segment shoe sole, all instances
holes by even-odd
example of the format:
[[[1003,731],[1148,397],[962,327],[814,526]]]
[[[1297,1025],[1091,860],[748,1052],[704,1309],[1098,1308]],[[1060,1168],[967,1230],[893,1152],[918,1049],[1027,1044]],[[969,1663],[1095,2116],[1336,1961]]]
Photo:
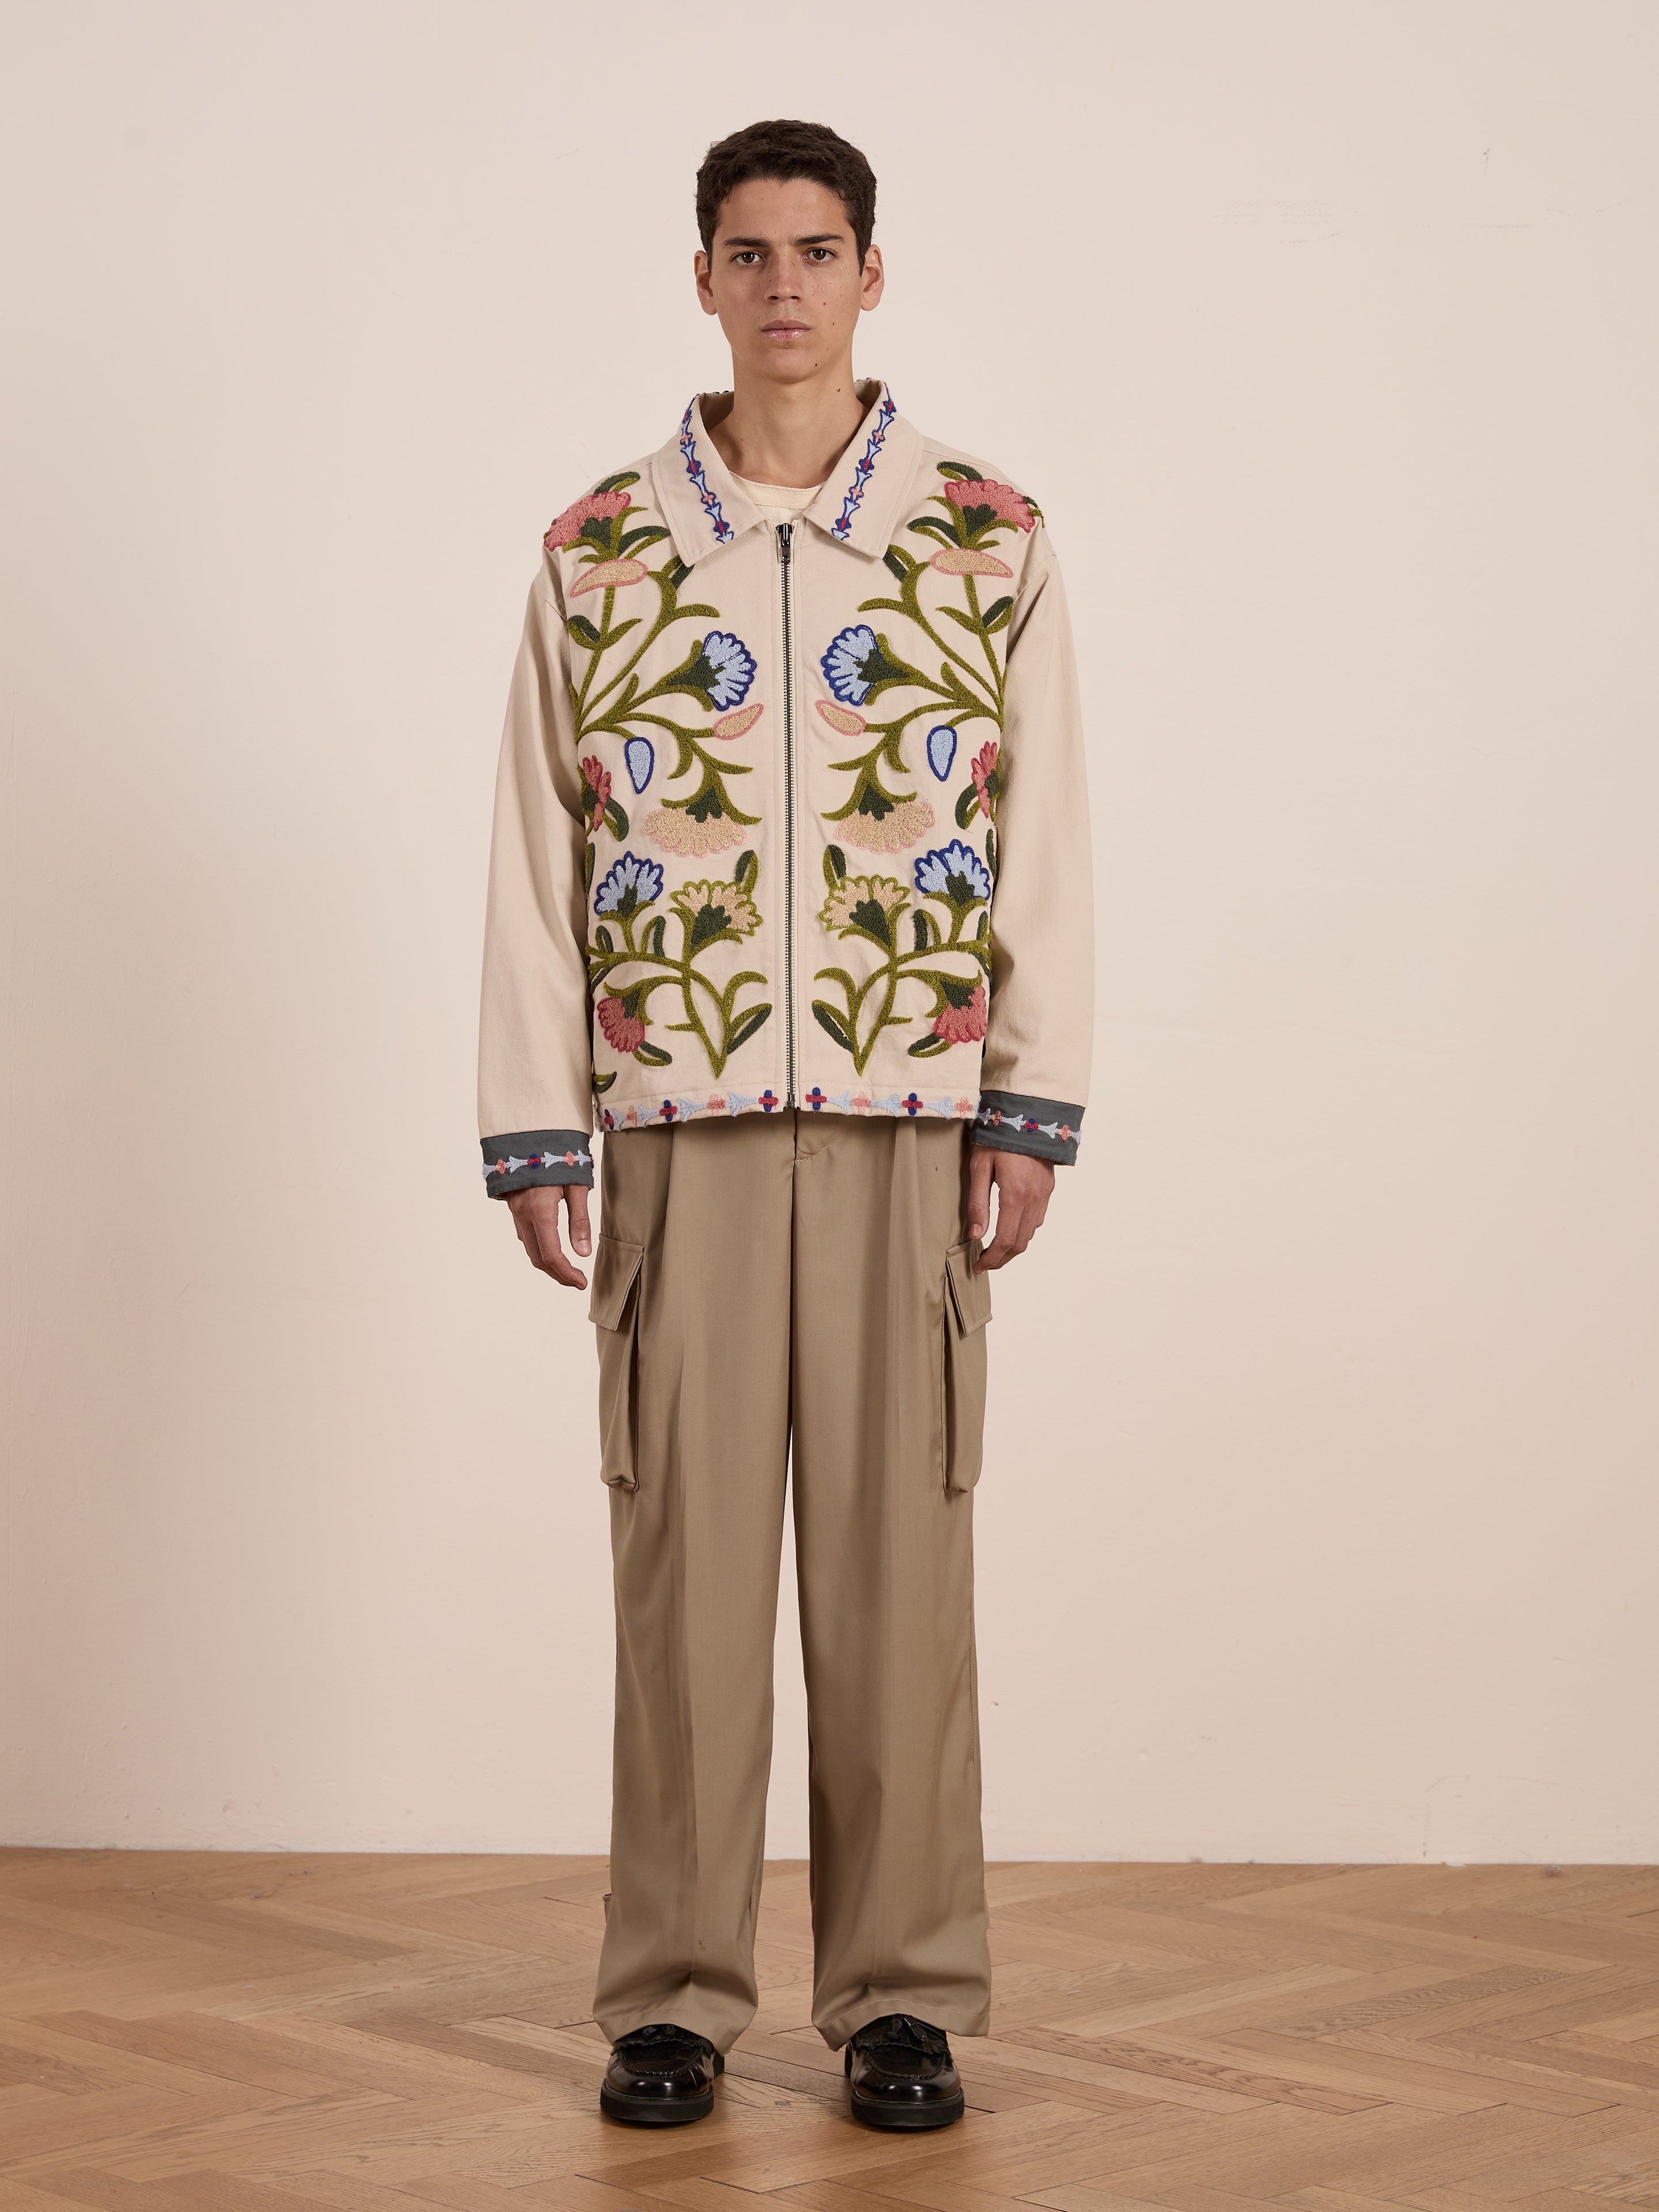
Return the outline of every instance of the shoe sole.
[[[907,2110],[901,2106],[885,2106],[850,2095],[850,2104],[852,2115],[867,2127],[892,2131],[915,2131],[945,2126],[962,2118],[965,2110],[965,2096],[960,2093],[952,2101]]]
[[[599,2105],[603,2114],[625,2124],[653,2126],[685,2124],[711,2115],[714,2101],[712,2087],[701,2097],[669,2105],[660,2100],[633,2100],[602,2083],[599,2094]],[[714,2071],[717,2077],[724,2072],[724,2057],[717,2051],[714,2059]]]

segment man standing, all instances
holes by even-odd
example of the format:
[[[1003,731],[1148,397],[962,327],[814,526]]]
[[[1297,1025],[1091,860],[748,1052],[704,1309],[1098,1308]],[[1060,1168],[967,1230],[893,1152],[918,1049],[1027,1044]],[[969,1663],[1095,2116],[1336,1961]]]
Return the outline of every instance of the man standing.
[[[772,1721],[772,1661],[787,1466],[790,1464],[808,1712],[815,2026],[845,2057],[853,2113],[879,2128],[936,2127],[964,2109],[947,2034],[987,2033],[990,2000],[972,1602],[972,1512],[984,1414],[990,1273],[1025,1249],[1077,1144],[1090,1062],[1092,885],[1083,749],[1066,601],[1038,507],[998,470],[923,435],[851,368],[855,327],[884,289],[869,163],[825,126],[758,123],[711,148],[697,178],[697,293],[731,344],[733,392],[697,397],[657,452],[595,483],[548,530],[512,683],[498,781],[481,1007],[481,1124],[487,1189],[507,1200],[529,1257],[559,1284],[587,1286],[566,1250],[590,1254],[615,1569],[617,1660],[611,1883],[594,2016],[615,2044],[600,2101],[619,2120],[675,2124],[711,2111],[715,2075],[757,2006],[753,1961]],[[597,1249],[587,1215],[594,1126],[605,1131]]]

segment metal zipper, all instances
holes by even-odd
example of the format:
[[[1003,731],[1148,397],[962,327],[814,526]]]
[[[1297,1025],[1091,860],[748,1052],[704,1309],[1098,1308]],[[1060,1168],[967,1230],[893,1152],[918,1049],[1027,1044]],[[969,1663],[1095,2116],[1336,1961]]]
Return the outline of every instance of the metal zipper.
[[[784,842],[785,911],[784,926],[784,1006],[786,1043],[786,1105],[793,1109],[796,1103],[796,1072],[794,966],[795,884],[794,880],[794,733],[792,618],[792,524],[777,525],[781,567],[784,676]]]

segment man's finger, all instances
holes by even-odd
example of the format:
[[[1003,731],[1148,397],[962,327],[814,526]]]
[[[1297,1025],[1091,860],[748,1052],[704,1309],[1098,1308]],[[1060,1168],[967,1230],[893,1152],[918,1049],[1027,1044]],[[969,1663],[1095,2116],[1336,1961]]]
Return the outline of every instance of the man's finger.
[[[970,1148],[970,1165],[968,1215],[969,1237],[983,1240],[988,1235],[990,1216],[990,1194],[994,1159],[990,1150],[981,1146]]]
[[[588,1187],[578,1183],[565,1185],[571,1245],[576,1253],[585,1255],[592,1249],[589,1211],[590,1194]]]
[[[1030,1232],[1021,1235],[1027,1211],[1026,1205],[1012,1197],[1006,1188],[999,1187],[996,1234],[992,1242],[982,1253],[979,1265],[982,1271],[1001,1267],[1024,1249]]]

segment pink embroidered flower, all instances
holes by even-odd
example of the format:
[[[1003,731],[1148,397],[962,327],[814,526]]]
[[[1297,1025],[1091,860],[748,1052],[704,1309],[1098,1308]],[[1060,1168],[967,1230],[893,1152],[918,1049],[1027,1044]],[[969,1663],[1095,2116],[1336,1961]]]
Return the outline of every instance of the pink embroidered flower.
[[[853,1096],[851,1101],[851,1109],[859,1114],[867,1115],[873,1110],[873,1100],[869,1093],[860,1091]]]
[[[705,1103],[705,1110],[711,1115],[723,1115],[728,1111],[728,1101],[724,1095],[716,1092],[710,1097]]]
[[[764,710],[762,704],[755,703],[737,709],[723,716],[711,726],[709,735],[717,739],[732,739],[745,734],[760,718]]]
[[[580,580],[571,587],[570,596],[573,597],[600,588],[621,588],[638,583],[649,573],[644,562],[632,557],[602,562],[586,568]]]
[[[935,813],[929,800],[915,798],[899,802],[887,814],[879,817],[855,811],[835,824],[845,842],[868,852],[897,852],[915,844],[935,826]]]
[[[554,552],[577,541],[586,521],[595,519],[610,520],[627,511],[630,497],[627,489],[585,494],[561,513],[553,522],[542,540],[545,549]]]
[[[971,771],[982,812],[988,819],[992,816],[994,794],[989,788],[990,780],[996,771],[999,750],[998,742],[994,740],[985,744],[972,763]]]
[[[683,809],[661,805],[639,823],[644,834],[661,847],[687,857],[698,857],[742,844],[745,829],[724,816],[715,816],[705,821],[698,821]]]
[[[850,708],[820,698],[814,703],[818,713],[833,729],[841,735],[854,736],[863,732],[866,726],[865,718]]]
[[[987,1027],[987,1003],[984,986],[975,987],[966,1005],[960,1007],[948,1004],[936,1017],[933,1024],[933,1033],[954,1043],[973,1042],[985,1037]]]
[[[960,507],[990,507],[999,518],[1013,523],[1022,532],[1033,529],[1036,517],[1027,500],[1012,487],[990,479],[947,479],[944,489],[947,498]]]
[[[1005,578],[1012,576],[1013,569],[997,556],[975,549],[942,548],[931,556],[929,565],[940,573],[954,575],[976,574]]]
[[[639,1016],[629,1012],[622,998],[607,994],[599,999],[596,1010],[600,1028],[608,1042],[621,1054],[632,1055],[644,1041],[647,1025]]]
[[[582,757],[580,766],[584,782],[584,804],[596,820],[603,814],[610,796],[613,779],[596,756]]]

